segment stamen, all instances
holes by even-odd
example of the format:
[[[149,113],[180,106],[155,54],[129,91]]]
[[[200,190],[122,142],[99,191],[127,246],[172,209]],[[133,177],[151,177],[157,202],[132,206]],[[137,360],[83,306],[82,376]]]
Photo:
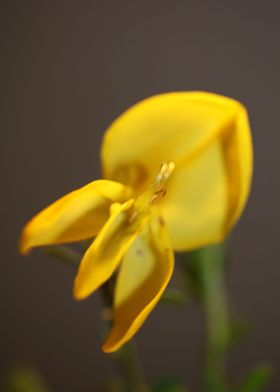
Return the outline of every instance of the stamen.
[[[166,186],[169,179],[174,169],[175,165],[173,161],[168,162],[170,163],[164,162],[161,164],[160,170],[155,179],[151,184],[148,189],[141,194],[136,201],[135,206],[136,210],[140,213],[146,211],[148,207],[152,206],[154,204],[164,197],[167,191]]]
[[[166,162],[162,163],[160,170],[153,184],[151,185],[165,185],[167,182],[174,169],[175,165],[173,161],[172,161],[168,163]]]

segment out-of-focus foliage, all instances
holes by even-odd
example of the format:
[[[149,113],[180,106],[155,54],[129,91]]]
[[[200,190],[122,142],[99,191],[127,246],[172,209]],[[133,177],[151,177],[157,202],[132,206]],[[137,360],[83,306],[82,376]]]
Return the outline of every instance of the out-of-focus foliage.
[[[50,392],[50,391],[45,384],[38,373],[30,367],[17,367],[7,372],[4,376],[2,380],[0,390],[4,392]]]
[[[246,376],[242,381],[239,386],[235,389],[234,388],[234,392],[261,392],[265,389],[263,389],[267,384],[271,378],[273,371],[273,369],[268,365],[263,365],[259,366]]]
[[[152,392],[187,392],[189,391],[185,388],[184,383],[182,380],[174,377],[167,377],[162,379],[155,385],[155,386],[152,390]]]
[[[206,331],[206,339],[204,373],[202,377],[204,380],[204,391],[209,392],[256,392],[263,391],[264,386],[269,382],[272,372],[271,367],[267,366],[260,366],[254,370],[243,379],[237,387],[233,387],[227,371],[227,361],[229,353],[233,347],[245,340],[250,331],[250,324],[245,320],[236,320],[229,308],[227,297],[227,282],[228,257],[226,243],[222,243],[193,251],[185,254],[180,263],[184,277],[183,282],[184,289],[188,296],[193,298],[195,301],[200,302],[205,311]]]

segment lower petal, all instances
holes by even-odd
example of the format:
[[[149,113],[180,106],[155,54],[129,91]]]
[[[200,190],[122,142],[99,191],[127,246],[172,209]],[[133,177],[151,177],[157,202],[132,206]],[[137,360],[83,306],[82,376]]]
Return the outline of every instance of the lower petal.
[[[107,280],[114,272],[121,260],[125,252],[133,241],[138,232],[140,231],[145,223],[145,219],[141,218],[137,218],[134,214],[134,200],[132,199],[122,205],[113,205],[111,216],[83,257],[78,273],[75,280],[74,289],[74,295],[76,299],[83,299],[89,295]]]
[[[174,266],[174,258],[169,238],[163,222],[160,218],[154,218],[148,228],[143,230],[137,237],[125,255],[118,275],[115,292],[114,307],[114,322],[112,330],[103,347],[104,352],[112,352],[117,350],[133,336],[137,332],[159,300],[171,277]]]

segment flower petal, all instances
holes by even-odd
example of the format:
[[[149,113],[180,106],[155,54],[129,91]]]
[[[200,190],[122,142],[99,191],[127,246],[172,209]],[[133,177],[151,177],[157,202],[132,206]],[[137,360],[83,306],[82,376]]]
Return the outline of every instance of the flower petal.
[[[132,199],[121,205],[117,204],[113,205],[111,216],[83,257],[78,273],[75,280],[74,289],[74,295],[76,299],[83,299],[93,292],[113,274],[125,252],[133,241],[135,237],[145,224],[146,216],[135,215],[134,210],[134,200]]]
[[[118,118],[108,129],[102,147],[102,155],[105,178],[118,180],[135,188],[140,192],[152,182],[162,162],[174,161],[175,168],[167,187],[167,195],[162,205],[161,213],[165,216],[175,250],[185,250],[221,240],[237,220],[243,210],[250,189],[252,173],[253,157],[249,124],[245,108],[237,101],[210,93],[194,92],[181,92],[158,95],[145,100],[135,105]]]
[[[246,111],[240,106],[234,123],[230,124],[228,131],[223,134],[220,139],[208,146],[206,150],[192,161],[185,165],[179,165],[176,175],[170,178],[167,195],[160,206],[168,227],[174,248],[178,251],[192,249],[221,241],[232,227],[239,217],[244,207],[250,190],[253,160],[249,124]]]
[[[241,106],[235,121],[234,128],[232,131],[225,134],[222,140],[223,150],[227,174],[228,188],[228,214],[224,229],[225,233],[229,231],[239,218],[245,206],[250,191],[253,171],[253,150],[250,127],[248,117],[245,108]]]
[[[133,106],[117,118],[106,131],[102,147],[102,157],[104,174],[105,178],[113,179],[132,186],[142,185],[147,186],[154,178],[162,162],[174,161],[176,166],[181,159],[191,158],[217,138],[229,122],[233,121],[239,104],[233,100],[210,93],[184,92],[177,92],[158,95],[144,100]]]
[[[79,189],[72,192],[61,198],[43,210],[27,223],[22,233],[20,244],[20,250],[22,254],[26,253],[33,247],[45,245],[72,242],[94,237],[109,217],[109,213],[110,203],[118,201],[123,202],[127,199],[131,192],[129,188],[116,182],[105,180],[97,180]]]
[[[174,265],[174,258],[169,238],[162,220],[160,219],[153,219],[148,230],[144,230],[135,240],[126,253],[119,272],[115,292],[114,315],[114,322],[112,330],[103,347],[104,352],[112,352],[117,350],[125,343],[136,333],[159,300],[171,277]]]
[[[189,165],[178,168],[175,175],[170,178],[167,193],[160,206],[160,210],[163,215],[167,225],[173,247],[178,251],[192,249],[219,241],[223,235],[225,222],[227,214],[227,179],[225,167],[223,160],[223,153],[220,144],[216,143],[211,145],[211,147]]]

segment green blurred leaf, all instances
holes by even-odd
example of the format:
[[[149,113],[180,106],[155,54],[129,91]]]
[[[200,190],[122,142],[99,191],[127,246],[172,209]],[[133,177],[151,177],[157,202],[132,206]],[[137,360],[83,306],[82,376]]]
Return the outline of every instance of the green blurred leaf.
[[[175,377],[167,377],[162,379],[154,386],[155,387],[151,390],[154,392],[188,392],[188,391],[184,386],[184,384],[182,380]]]
[[[111,380],[107,382],[101,389],[102,392],[123,392],[125,391],[125,387],[121,381],[119,380]]]
[[[238,387],[234,389],[234,392],[259,392],[263,391],[264,386],[270,381],[273,371],[272,367],[268,365],[260,365],[245,377]]]
[[[251,325],[248,321],[243,319],[239,319],[239,320],[233,322],[230,331],[229,344],[229,348],[232,348],[244,341],[246,339],[247,339],[251,331]]]
[[[1,384],[2,388],[0,389],[6,392],[47,392],[49,391],[39,375],[33,369],[26,367],[18,367],[11,370],[5,375],[2,383]]]

